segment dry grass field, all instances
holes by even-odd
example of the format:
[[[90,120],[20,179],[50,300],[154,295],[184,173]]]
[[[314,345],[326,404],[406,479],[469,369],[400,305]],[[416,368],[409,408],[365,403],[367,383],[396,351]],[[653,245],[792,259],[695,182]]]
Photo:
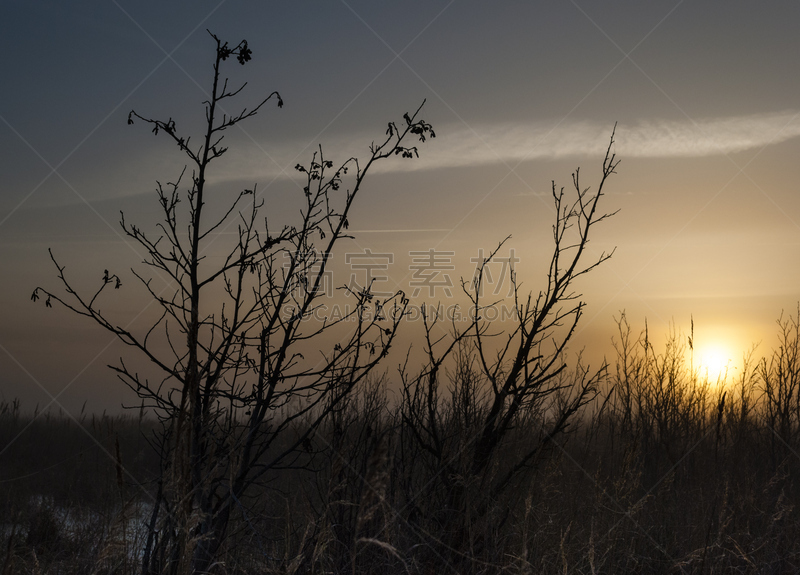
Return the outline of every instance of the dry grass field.
[[[617,357],[601,392],[566,432],[548,442],[539,437],[548,413],[520,414],[483,475],[470,474],[469,448],[487,406],[479,375],[464,355],[449,373],[433,416],[442,432],[439,453],[434,453],[409,423],[408,403],[392,405],[387,398],[390,376],[363,385],[298,453],[290,466],[266,476],[232,518],[216,573],[795,573],[800,567],[800,370],[796,324],[790,319],[780,349],[739,368],[736,381],[708,382],[689,369],[684,341],[677,336],[660,352],[629,328],[623,318],[616,337]],[[18,404],[5,404],[0,411],[2,551],[2,573],[142,573],[142,551],[159,479],[158,459],[146,440],[156,425],[147,418],[84,415],[78,420],[51,414],[25,414]],[[543,444],[521,472],[499,489],[497,481],[530,445]]]

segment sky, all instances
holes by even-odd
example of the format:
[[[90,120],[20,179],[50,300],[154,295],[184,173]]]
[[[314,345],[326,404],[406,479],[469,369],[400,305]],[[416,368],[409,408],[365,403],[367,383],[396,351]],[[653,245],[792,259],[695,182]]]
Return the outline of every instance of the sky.
[[[29,302],[33,288],[60,289],[48,248],[78,286],[88,290],[107,268],[118,270],[130,292],[103,305],[121,321],[136,321],[148,308],[128,269],[141,269],[142,252],[119,233],[119,212],[146,228],[157,221],[156,181],[174,181],[185,163],[175,147],[140,124],[126,125],[131,108],[148,117],[173,118],[188,133],[201,127],[214,52],[207,29],[233,45],[246,38],[254,58],[247,66],[229,65],[231,83],[249,82],[238,102],[245,107],[277,89],[286,103],[282,110],[270,105],[225,138],[231,150],[209,178],[221,198],[256,183],[274,221],[291,221],[298,211],[296,163],[307,163],[319,145],[331,161],[367,156],[369,144],[425,101],[421,116],[433,125],[438,137],[420,146],[420,159],[383,163],[369,178],[350,221],[354,239],[336,256],[337,285],[367,273],[357,254],[381,254],[373,271],[387,291],[418,292],[411,303],[456,302],[460,277],[471,278],[475,259],[509,236],[497,256],[513,261],[524,290],[540,290],[551,248],[551,185],[568,188],[578,166],[584,186],[596,187],[613,126],[619,172],[609,180],[603,209],[619,213],[599,226],[590,242],[590,258],[617,248],[612,259],[583,279],[579,288],[587,305],[573,349],[612,359],[615,322],[623,309],[635,332],[647,325],[652,334],[687,333],[693,320],[697,347],[715,348],[735,365],[753,344],[763,355],[776,346],[777,318],[796,312],[800,293],[800,78],[796,73],[800,3],[682,0],[657,2],[564,0],[536,2],[436,0],[417,2],[320,1],[286,2],[193,1],[189,2],[7,0],[0,7],[3,89],[0,93],[0,299],[0,399],[72,412],[114,410],[131,397],[106,366],[131,353],[82,317]],[[430,249],[443,261],[433,295],[414,276]],[[493,264],[493,291],[506,296],[505,268],[500,260]]]

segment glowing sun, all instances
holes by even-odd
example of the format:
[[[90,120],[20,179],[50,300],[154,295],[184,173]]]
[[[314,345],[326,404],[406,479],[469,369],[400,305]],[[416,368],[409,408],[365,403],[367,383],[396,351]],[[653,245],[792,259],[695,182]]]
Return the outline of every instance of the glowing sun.
[[[700,347],[695,350],[695,363],[698,368],[700,377],[707,377],[709,381],[713,382],[719,380],[726,375],[730,375],[733,369],[733,356],[730,349],[726,346],[718,343],[713,343]]]

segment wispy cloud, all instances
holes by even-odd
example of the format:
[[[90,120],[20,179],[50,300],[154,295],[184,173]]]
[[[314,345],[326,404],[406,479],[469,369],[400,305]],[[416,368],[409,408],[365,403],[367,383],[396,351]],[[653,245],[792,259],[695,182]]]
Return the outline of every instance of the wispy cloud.
[[[613,126],[610,122],[569,121],[558,124],[542,122],[479,124],[467,129],[462,125],[435,125],[437,137],[419,146],[420,157],[412,160],[397,158],[377,164],[373,172],[415,171],[504,164],[513,167],[521,162],[568,158],[597,158],[605,153]],[[633,123],[621,123],[617,126],[615,151],[620,158],[690,158],[729,154],[781,143],[800,136],[800,111],[791,111],[690,121],[644,120]],[[219,183],[236,181],[251,186],[256,182],[261,190],[275,180],[302,179],[293,167],[298,163],[307,164],[318,145],[301,140],[273,141],[264,139],[256,146],[238,142],[210,174],[210,180]],[[369,154],[369,144],[382,134],[378,131],[370,133],[328,134],[322,139],[326,158],[338,163],[350,157],[365,159]],[[81,193],[91,200],[102,198],[108,200],[127,195],[138,196],[143,193],[152,193],[153,185],[148,176],[120,187],[115,194],[110,194],[105,185],[97,185],[96,181],[113,180],[114,167],[97,170],[92,181],[82,182]],[[141,165],[154,167],[153,172],[166,181],[175,174],[175,156],[165,157],[162,149],[147,152],[136,161]],[[73,199],[49,202],[41,198],[43,204],[53,205],[74,203]]]
[[[515,165],[522,161],[588,156],[593,158],[606,151],[613,124],[587,121],[570,121],[555,126],[540,122],[476,125],[470,129],[462,126],[436,125],[437,138],[420,147],[420,158],[412,161],[399,159],[376,165],[376,172],[424,170],[505,163]],[[661,158],[700,157],[729,154],[780,143],[800,136],[800,111],[785,112],[707,119],[692,121],[643,120],[635,123],[622,123],[617,126],[615,152],[622,158]],[[237,159],[229,162],[220,179],[232,178],[264,182],[264,178],[295,174],[293,167],[297,162],[297,155],[306,145],[299,143],[284,142],[279,146],[268,146],[273,162],[254,149],[244,154],[237,152]],[[368,154],[368,144],[376,134],[352,134],[340,137],[346,140],[344,144],[334,135],[327,137],[330,154],[338,160],[351,156],[365,158]],[[310,159],[313,150],[299,156],[304,164]]]
[[[474,130],[460,129],[449,131],[445,128],[441,139],[433,149],[426,150],[425,157],[418,163],[427,168],[444,167],[544,159],[556,159],[575,156],[593,156],[605,152],[613,125],[606,123],[577,121],[564,123],[554,128],[541,124],[511,124],[479,127]],[[694,122],[649,120],[630,124],[620,124],[617,128],[615,149],[619,156],[627,158],[641,157],[654,158],[697,157],[728,154],[778,143],[800,136],[800,112],[788,111],[780,113],[709,119]]]
[[[778,143],[800,136],[800,111],[786,111],[785,112],[703,120],[695,123],[685,122],[643,122],[631,127],[622,127],[619,132],[619,151],[628,157],[695,157],[734,153]]]

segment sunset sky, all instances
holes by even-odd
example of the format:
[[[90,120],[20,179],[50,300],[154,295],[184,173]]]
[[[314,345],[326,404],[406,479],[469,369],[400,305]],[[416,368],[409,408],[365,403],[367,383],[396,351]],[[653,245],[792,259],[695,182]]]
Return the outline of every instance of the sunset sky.
[[[414,292],[414,251],[444,253],[455,292],[459,277],[471,278],[475,258],[511,235],[499,255],[519,259],[515,266],[527,292],[542,288],[553,216],[550,182],[569,188],[573,171],[580,166],[583,185],[595,187],[614,123],[619,171],[609,182],[604,209],[620,212],[595,230],[589,257],[617,248],[613,258],[579,284],[587,305],[575,347],[611,358],[614,318],[624,309],[633,327],[664,335],[672,326],[686,333],[693,317],[698,348],[717,347],[737,365],[753,343],[764,354],[777,344],[775,322],[782,312],[795,313],[800,297],[800,57],[800,3],[719,1],[618,2],[558,1],[535,2],[435,0],[420,2],[319,1],[57,2],[10,0],[0,5],[3,89],[0,93],[0,242],[2,317],[0,324],[0,400],[72,410],[113,410],[130,397],[105,365],[130,352],[82,318],[29,302],[35,286],[59,289],[48,247],[80,286],[94,286],[104,269],[117,270],[132,295],[137,287],[128,269],[143,259],[141,248],[125,241],[118,226],[120,209],[128,220],[152,226],[158,213],[154,182],[175,180],[185,162],[174,145],[153,136],[143,123],[126,125],[131,108],[147,117],[174,118],[180,128],[199,134],[214,47],[206,28],[233,44],[247,38],[254,61],[227,68],[233,82],[249,81],[233,112],[278,89],[286,104],[281,110],[271,105],[226,137],[230,150],[210,177],[216,194],[235,193],[256,183],[275,221],[290,220],[298,211],[295,163],[307,163],[320,144],[333,162],[367,155],[370,142],[426,100],[422,115],[438,136],[420,147],[420,160],[386,162],[370,178],[350,223],[355,237],[336,257],[342,283],[360,270],[345,262],[346,253],[392,254],[380,272],[385,290]],[[107,302],[107,310],[132,319],[142,312],[147,300],[131,295]],[[415,302],[449,299],[443,288],[432,298],[422,289]]]

